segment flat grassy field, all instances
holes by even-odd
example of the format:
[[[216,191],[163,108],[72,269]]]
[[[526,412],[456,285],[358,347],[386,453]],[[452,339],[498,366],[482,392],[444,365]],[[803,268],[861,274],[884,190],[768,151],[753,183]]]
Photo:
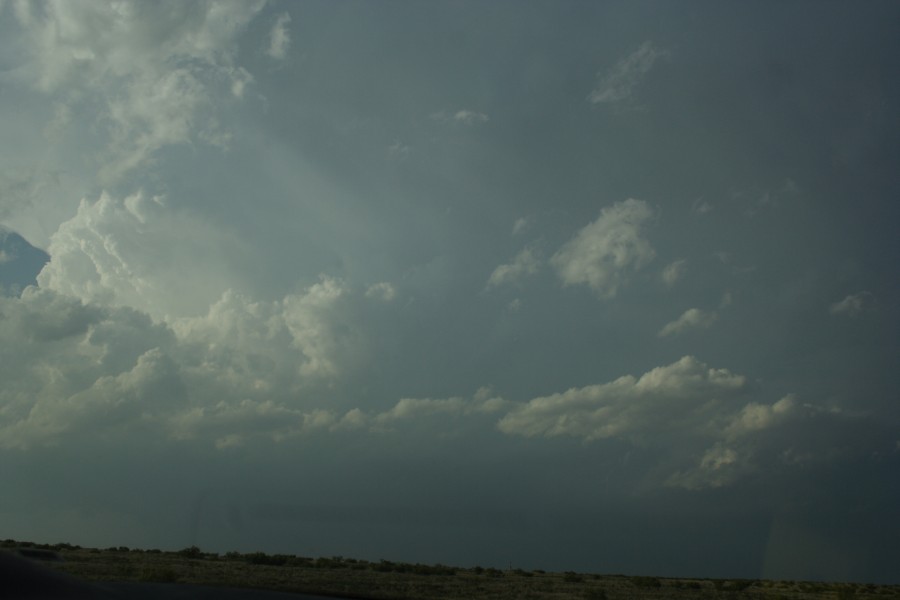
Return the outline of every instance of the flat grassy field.
[[[866,584],[755,580],[682,579],[646,576],[605,575],[569,572],[555,573],[540,571],[506,570],[397,563],[388,561],[372,562],[340,557],[314,558],[258,553],[208,553],[194,547],[175,552],[118,548],[96,549],[63,544],[45,545],[5,540],[0,547],[44,559],[45,565],[89,581],[130,581],[197,584],[249,588],[377,600],[557,600],[686,599],[702,598],[791,600],[834,599],[900,599],[900,586]]]

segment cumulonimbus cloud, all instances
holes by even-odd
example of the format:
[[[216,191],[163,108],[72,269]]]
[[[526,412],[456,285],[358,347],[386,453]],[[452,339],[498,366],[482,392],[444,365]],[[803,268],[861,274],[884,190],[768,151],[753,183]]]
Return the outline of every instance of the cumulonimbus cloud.
[[[235,282],[234,258],[241,250],[242,243],[189,212],[171,209],[163,196],[152,196],[140,191],[121,199],[103,192],[96,201],[82,199],[75,215],[61,225],[51,237],[48,251],[52,258],[37,277],[40,286],[87,302],[113,306],[128,306],[145,312],[158,319],[202,314]]]

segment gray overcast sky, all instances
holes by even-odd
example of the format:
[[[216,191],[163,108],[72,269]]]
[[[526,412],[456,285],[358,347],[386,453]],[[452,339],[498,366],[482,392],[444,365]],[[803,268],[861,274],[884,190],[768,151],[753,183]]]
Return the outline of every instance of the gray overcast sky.
[[[670,575],[806,578],[900,582],[900,371],[898,363],[900,176],[900,5],[895,2],[516,2],[0,2],[0,473],[0,536],[46,542],[277,552],[474,565]]]

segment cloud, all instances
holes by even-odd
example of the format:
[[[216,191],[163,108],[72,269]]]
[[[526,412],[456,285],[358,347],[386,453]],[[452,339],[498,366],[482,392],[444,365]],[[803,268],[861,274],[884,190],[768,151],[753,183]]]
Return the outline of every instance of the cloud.
[[[185,345],[194,345],[204,358],[202,363],[197,363],[197,369],[245,392],[294,393],[312,378],[333,378],[342,373],[341,365],[354,363],[358,352],[363,352],[365,343],[347,303],[352,292],[341,280],[324,277],[319,282],[301,291],[274,302],[255,301],[229,290],[201,317],[181,318],[172,323],[172,328]]]
[[[514,222],[512,230],[512,235],[518,235],[525,232],[530,226],[530,220],[524,217],[520,217]]]
[[[100,433],[109,426],[117,430],[122,423],[140,420],[142,412],[133,407],[139,396],[147,398],[161,408],[171,392],[158,397],[142,396],[137,389],[141,381],[154,386],[150,371],[166,368],[164,355],[153,349],[170,345],[175,337],[145,317],[141,320],[129,309],[110,309],[82,304],[79,300],[30,286],[18,297],[0,297],[0,337],[5,343],[0,346],[0,377],[5,383],[0,393],[0,447],[26,447],[35,443],[58,444],[67,438],[63,434],[71,431]],[[154,410],[149,403],[144,409]]]
[[[757,215],[760,211],[776,209],[786,203],[796,199],[802,191],[798,184],[793,180],[789,178],[776,188],[772,189],[755,187],[733,191],[731,195],[732,200],[742,207],[744,216],[752,218]]]
[[[85,302],[137,308],[158,319],[201,314],[234,283],[233,257],[242,252],[241,243],[190,213],[169,207],[164,196],[149,196],[141,191],[120,200],[104,192],[94,203],[82,198],[77,213],[51,236],[48,251],[52,258],[37,277],[42,287],[73,296]]]
[[[650,436],[664,429],[682,427],[694,428],[706,425],[706,418],[713,414],[716,401],[733,397],[746,389],[746,378],[723,369],[713,369],[691,356],[686,356],[671,365],[655,368],[638,378],[628,375],[609,383],[571,389],[565,392],[537,398],[510,412],[499,421],[499,429],[505,433],[529,436],[571,436],[591,440],[615,437],[634,439]]]
[[[296,436],[334,428],[338,420],[333,412],[319,409],[306,411],[289,407],[270,400],[258,400],[245,399],[237,401],[221,401],[213,405],[197,407],[179,414],[168,423],[172,437],[176,439],[195,439],[210,440],[218,450],[244,445],[253,440],[267,440],[273,442],[280,442]]]
[[[635,89],[660,58],[668,56],[668,52],[658,49],[649,41],[645,41],[636,51],[620,61],[604,75],[600,79],[597,85],[588,96],[588,100],[593,104],[615,105],[624,103],[631,98]]]
[[[453,116],[453,121],[467,125],[487,122],[489,119],[486,114],[469,110],[459,110]]]
[[[815,412],[812,408],[801,406],[791,394],[771,404],[755,402],[743,403],[740,399],[750,391],[747,379],[726,369],[712,369],[692,356],[686,356],[672,364],[652,369],[638,378],[628,375],[608,383],[588,386],[534,399],[508,411],[497,425],[503,433],[528,437],[574,437],[588,442],[605,439],[620,440],[645,449],[655,449],[661,452],[658,468],[650,469],[651,484],[697,489],[728,485],[768,465],[787,465],[786,457],[802,443],[792,435],[792,426]],[[805,445],[809,449],[822,450],[814,443]]]
[[[489,277],[487,287],[493,287],[518,281],[527,276],[537,273],[541,265],[541,261],[530,248],[525,248],[517,254],[512,263],[498,265]]]
[[[357,430],[380,434],[395,433],[402,427],[420,428],[428,421],[438,416],[440,423],[439,430],[447,432],[446,419],[492,415],[507,407],[510,402],[492,395],[490,388],[480,388],[472,398],[453,397],[440,399],[422,398],[402,398],[390,409],[378,413],[355,408],[344,412],[328,409],[298,410],[270,401],[243,400],[235,402],[221,402],[182,413],[171,422],[173,436],[180,439],[200,438],[214,441],[214,445],[219,449],[241,445],[252,439],[266,439],[277,442],[301,435]]]
[[[709,312],[694,308],[686,310],[677,320],[667,323],[658,333],[658,337],[663,337],[680,334],[688,330],[700,328],[704,329],[709,327],[717,320],[717,314],[714,312]]]
[[[45,138],[51,141],[59,140],[64,132],[68,129],[73,120],[72,108],[66,104],[58,103],[54,109],[54,117],[47,123],[43,129],[43,134]]]
[[[702,198],[697,198],[692,204],[691,211],[697,214],[706,214],[714,209],[713,205],[709,203],[709,202]]]
[[[845,315],[854,318],[860,315],[861,313],[870,308],[875,298],[870,292],[864,291],[854,294],[850,294],[843,299],[830,305],[829,310],[830,314],[835,315]]]
[[[0,173],[0,218],[6,218],[16,214],[22,209],[31,205],[46,193],[48,187],[59,185],[59,173],[53,172],[41,172],[35,169],[17,169]]]
[[[427,399],[405,398],[400,400],[389,410],[378,414],[372,419],[375,424],[382,426],[396,422],[427,417],[435,415],[456,416],[466,416],[476,414],[489,414],[498,412],[509,405],[507,401],[499,397],[493,396],[490,388],[480,388],[471,399],[456,397],[445,399]]]
[[[629,199],[603,209],[598,219],[581,230],[551,257],[550,262],[556,269],[564,285],[585,284],[592,288],[601,298],[613,298],[624,282],[627,273],[640,269],[654,258],[655,252],[643,235],[643,224],[653,216],[653,211],[644,201]]]
[[[694,490],[729,485],[761,468],[761,463],[767,463],[767,468],[795,463],[799,439],[788,426],[814,414],[814,408],[800,406],[793,395],[788,395],[770,405],[753,402],[747,404],[738,412],[723,419],[723,426],[716,442],[702,453],[694,465],[680,469],[670,475],[664,483],[668,486]],[[816,446],[812,452],[819,453],[826,449]],[[808,445],[803,454],[808,454],[811,449]],[[807,457],[800,462],[808,462]]]
[[[146,314],[127,307],[94,305],[47,289],[28,287],[20,297],[0,297],[0,339],[16,342],[0,345],[0,378],[8,382],[0,392],[0,447],[27,447],[58,444],[70,440],[134,434],[144,440],[197,438],[220,445],[260,436],[273,439],[309,430],[313,412],[330,409],[327,402],[321,405],[320,392],[359,369],[367,348],[352,291],[339,280],[324,278],[317,283],[275,302],[253,301],[229,291],[201,317],[182,317],[170,323],[154,321]]]
[[[277,444],[298,438],[356,431],[377,435],[425,432],[429,435],[444,435],[494,422],[499,433],[530,438],[569,437],[585,441],[615,440],[659,454],[658,466],[639,476],[653,484],[699,489],[726,485],[767,469],[826,460],[836,452],[830,445],[837,438],[851,451],[865,451],[851,434],[835,435],[846,428],[847,415],[802,405],[791,394],[774,403],[742,399],[752,391],[746,377],[723,368],[713,368],[690,356],[642,374],[515,403],[484,387],[470,397],[402,398],[386,409],[349,408],[334,400],[333,386],[354,375],[366,359],[367,338],[357,303],[371,301],[336,279],[325,279],[275,302],[255,301],[229,291],[202,316],[157,323],[146,314],[127,307],[91,305],[51,290],[29,287],[18,297],[0,297],[0,372],[0,447],[26,450],[46,446],[125,443],[139,449],[177,440],[223,449],[252,444]],[[818,439],[809,432],[827,429]]]
[[[267,55],[276,60],[282,60],[285,58],[291,42],[290,33],[288,29],[288,25],[291,21],[290,15],[285,12],[278,17],[270,33],[270,42],[267,51]]]
[[[387,154],[390,159],[400,161],[406,160],[409,156],[411,152],[411,147],[396,139],[391,145],[387,147]]]
[[[51,445],[59,444],[65,433],[71,431],[120,440],[129,433],[146,427],[165,413],[166,408],[186,402],[183,388],[180,384],[176,367],[172,360],[155,347],[141,355],[130,370],[114,375],[101,376],[89,386],[66,397],[47,395],[34,404],[27,417],[8,427],[0,429],[0,444],[9,447],[24,447],[37,438]]]
[[[798,407],[794,395],[788,395],[771,405],[760,404],[752,402],[744,406],[739,414],[735,415],[730,423],[724,430],[726,435],[730,438],[735,438],[776,425],[786,419]]]
[[[720,301],[719,307],[720,309],[725,308],[729,306],[733,303],[733,297],[731,291],[724,292]]]
[[[420,428],[428,421],[438,417],[440,430],[447,432],[446,419],[453,419],[493,415],[509,407],[511,403],[501,397],[495,395],[490,387],[482,387],[470,398],[459,397],[441,398],[401,398],[389,409],[379,412],[355,408],[342,413],[331,411],[318,411],[317,423],[322,428],[334,431],[350,429],[365,430],[378,433],[396,432],[400,426]]]
[[[389,282],[379,282],[368,287],[365,293],[366,298],[375,298],[385,302],[390,302],[396,298],[396,290]]]
[[[679,259],[674,261],[665,267],[661,274],[662,281],[669,287],[671,287],[685,274],[687,261],[684,259]]]
[[[23,31],[22,38],[29,63],[21,72],[30,74],[32,84],[39,90],[64,97],[67,103],[56,107],[59,115],[71,110],[70,104],[100,106],[104,116],[100,122],[109,143],[100,176],[111,181],[151,159],[162,146],[200,141],[219,146],[227,145],[228,135],[220,126],[214,112],[222,97],[240,97],[253,76],[234,63],[237,37],[262,8],[265,2],[222,2],[202,1],[180,4],[126,0],[113,3],[52,2],[17,4],[16,17]]]
[[[0,379],[6,382],[0,392],[0,447],[25,449],[76,443],[128,443],[137,448],[167,440],[189,440],[221,449],[259,442],[276,443],[301,436],[355,429],[381,433],[428,422],[438,430],[446,430],[445,418],[471,418],[495,415],[509,405],[488,388],[481,388],[470,398],[403,398],[387,410],[347,409],[335,404],[335,385],[358,374],[366,361],[368,342],[359,313],[369,301],[339,280],[323,277],[319,282],[274,302],[256,301],[229,291],[202,316],[157,323],[146,314],[127,307],[95,305],[48,289],[29,287],[18,297],[0,297],[0,370]]]
[[[453,113],[449,113],[442,111],[432,114],[431,118],[440,121],[449,122],[469,126],[485,123],[489,120],[488,114],[466,109],[462,109]]]

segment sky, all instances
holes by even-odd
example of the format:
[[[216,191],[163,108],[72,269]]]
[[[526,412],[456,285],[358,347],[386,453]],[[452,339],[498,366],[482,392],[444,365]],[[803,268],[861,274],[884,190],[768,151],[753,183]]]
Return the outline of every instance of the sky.
[[[0,9],[0,537],[51,543],[279,553],[602,573],[900,582],[900,285],[900,113],[900,3],[890,2],[311,1],[5,1]]]

